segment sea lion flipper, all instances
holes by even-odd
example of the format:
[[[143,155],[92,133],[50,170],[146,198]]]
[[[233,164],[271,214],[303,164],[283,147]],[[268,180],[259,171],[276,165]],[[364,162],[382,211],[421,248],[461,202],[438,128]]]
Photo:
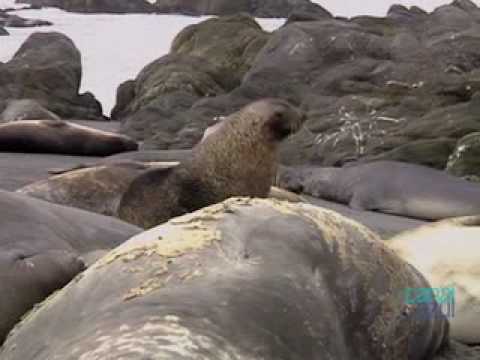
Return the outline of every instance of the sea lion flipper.
[[[355,193],[352,197],[349,203],[349,207],[355,210],[362,211],[369,210],[373,210],[375,209],[370,209],[367,205],[366,198],[360,194],[359,193]]]
[[[81,163],[71,167],[63,168],[53,168],[48,170],[48,173],[54,175],[58,175],[81,169],[92,167],[92,165],[90,165]]]
[[[65,127],[68,125],[67,122],[66,122],[62,120],[43,120],[42,123],[47,126],[52,127],[58,128]]]

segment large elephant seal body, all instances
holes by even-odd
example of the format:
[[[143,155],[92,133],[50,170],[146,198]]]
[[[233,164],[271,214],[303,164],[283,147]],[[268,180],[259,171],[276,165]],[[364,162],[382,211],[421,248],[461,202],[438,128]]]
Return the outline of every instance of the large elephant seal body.
[[[136,236],[98,261],[83,274],[32,312],[9,336],[0,354],[1,360],[94,359],[253,359],[276,360],[307,359],[342,359],[429,360],[448,338],[448,324],[435,303],[409,306],[404,303],[403,295],[405,288],[430,286],[418,272],[388,249],[375,235],[362,226],[333,212],[306,205],[260,199],[233,198],[172,220],[167,223]]]
[[[31,184],[17,190],[17,192],[53,203],[69,206],[86,210],[109,216],[116,216],[118,211],[118,206],[121,198],[132,181],[140,175],[150,169],[157,168],[167,168],[178,165],[178,162],[156,163],[144,163],[128,161],[121,161],[114,163],[83,168],[65,172]]]
[[[10,192],[0,191],[0,294],[0,344],[8,332],[33,305],[47,297],[50,293],[66,284],[78,273],[83,270],[86,263],[93,261],[100,252],[114,248],[141,230],[140,229],[115,219],[79,210],[56,205]]]
[[[107,132],[59,120],[23,120],[0,125],[0,151],[5,152],[46,153],[57,153],[69,155],[98,156],[106,156],[125,151],[130,151],[138,149],[138,144],[126,136]]]
[[[145,228],[150,228],[171,218],[224,200],[233,196],[267,197],[276,173],[278,144],[285,138],[299,129],[305,119],[303,114],[286,102],[278,99],[268,99],[255,102],[224,119],[220,128],[194,147],[191,156],[175,168],[148,171],[135,179],[131,184],[121,200],[119,208],[119,218]]]
[[[400,257],[409,262],[419,270],[435,288],[454,288],[455,310],[454,315],[450,320],[452,338],[465,343],[480,344],[480,216],[472,216],[441,221],[430,225],[426,225],[398,235],[387,242],[389,247],[396,251]]]
[[[380,161],[344,168],[282,168],[277,179],[279,186],[295,191],[300,191],[321,198],[349,205],[352,209],[369,210],[427,220],[438,220],[446,218],[470,215],[480,213],[480,185],[455,177],[441,171],[418,165],[392,161]]]

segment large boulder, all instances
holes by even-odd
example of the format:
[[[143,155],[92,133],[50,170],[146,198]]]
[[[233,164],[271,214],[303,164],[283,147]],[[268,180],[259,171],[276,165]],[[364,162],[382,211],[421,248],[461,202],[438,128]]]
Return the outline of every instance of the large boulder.
[[[311,206],[268,200],[233,198],[224,202],[172,220],[165,224],[134,237],[108,254],[26,317],[10,335],[0,353],[2,360],[91,359],[95,358],[162,359],[304,359],[327,358],[348,360],[385,358],[385,354],[394,354],[389,359],[430,359],[448,340],[448,324],[436,302],[408,305],[405,294],[408,288],[428,288],[430,284],[411,266],[402,260],[371,232],[362,226],[333,212]]]
[[[60,206],[17,194],[0,191],[0,205],[3,210],[0,220],[0,265],[2,280],[0,284],[0,290],[3,295],[0,299],[0,343],[2,343],[8,332],[33,305],[45,299],[49,294],[63,286],[104,252],[117,246],[133,235],[138,233],[140,229],[115,219],[71,208]]]
[[[147,139],[152,135],[161,137],[167,141],[173,138],[172,134],[177,133],[191,124],[191,118],[183,113],[190,109],[199,100],[217,97],[230,91],[239,85],[244,74],[248,71],[255,56],[267,41],[268,36],[251,17],[243,15],[208,20],[200,24],[187,27],[173,40],[171,53],[153,62],[145,67],[133,82],[129,81],[120,86],[117,95],[119,102],[112,112],[112,119],[122,118],[122,132],[141,140]],[[202,119],[207,122],[190,133],[193,140],[189,138],[186,148],[200,140],[204,129],[209,125],[208,118],[198,118],[197,126]]]
[[[6,107],[4,111],[0,114],[0,122],[6,122],[22,120],[61,120],[57,115],[41,106],[36,100],[28,99],[21,99],[19,100],[13,100],[8,102]]]
[[[79,94],[82,73],[81,54],[70,39],[64,35],[56,32],[47,32],[45,33],[33,33],[22,45],[9,62],[0,64],[0,112],[4,111],[10,101],[17,99],[34,99],[45,108],[64,119],[76,118],[81,119],[102,119],[102,106],[91,93]]]

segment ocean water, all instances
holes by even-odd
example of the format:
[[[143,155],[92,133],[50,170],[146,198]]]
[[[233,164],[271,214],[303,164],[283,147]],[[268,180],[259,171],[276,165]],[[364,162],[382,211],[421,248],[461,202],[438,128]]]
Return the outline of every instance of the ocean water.
[[[169,52],[171,43],[175,36],[186,26],[203,21],[209,17],[193,17],[174,15],[151,15],[139,14],[117,15],[99,14],[89,15],[69,13],[57,9],[48,8],[40,10],[26,10],[18,12],[19,16],[48,20],[54,23],[54,26],[35,28],[8,28],[10,36],[0,36],[0,62],[9,61],[19,47],[32,32],[59,31],[70,37],[81,52],[83,72],[81,91],[91,91],[102,104],[104,112],[107,116],[114,105],[117,86],[124,81],[135,77],[142,68],[150,62]],[[268,31],[273,31],[284,23],[284,19],[257,19],[262,27]],[[0,0],[0,8],[13,7],[14,0]]]

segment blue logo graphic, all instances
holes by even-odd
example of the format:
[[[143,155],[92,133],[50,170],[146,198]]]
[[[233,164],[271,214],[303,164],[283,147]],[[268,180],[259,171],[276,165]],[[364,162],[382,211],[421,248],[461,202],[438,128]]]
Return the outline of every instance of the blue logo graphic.
[[[415,318],[422,317],[431,318],[442,314],[448,318],[453,318],[455,315],[455,288],[451,287],[443,287],[439,288],[405,288],[404,299],[406,305],[416,305]]]

